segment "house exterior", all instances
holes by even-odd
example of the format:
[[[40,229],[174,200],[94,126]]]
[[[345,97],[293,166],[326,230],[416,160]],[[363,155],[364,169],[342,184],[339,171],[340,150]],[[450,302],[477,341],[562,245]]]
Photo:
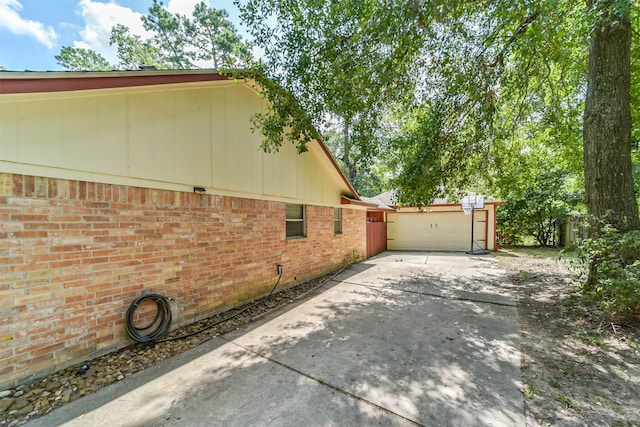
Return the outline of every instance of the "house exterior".
[[[503,203],[490,198],[485,199],[483,208],[474,210],[473,216],[464,214],[461,203],[452,202],[446,199],[436,199],[430,206],[420,207],[400,207],[393,191],[371,198],[362,197],[365,202],[379,204],[380,208],[393,207],[394,211],[385,213],[387,229],[387,250],[456,251],[485,250],[497,250],[496,229],[496,208]],[[472,245],[472,218],[473,220],[473,250]]]
[[[278,279],[277,264],[284,266],[280,287],[290,286],[366,257],[366,206],[356,202],[360,199],[321,141],[311,142],[308,153],[298,154],[294,145],[285,141],[277,154],[260,151],[261,135],[251,130],[250,116],[265,111],[268,102],[259,96],[255,81],[236,81],[211,71],[181,71],[0,73],[0,318],[0,388],[94,357],[131,343],[124,328],[126,310],[136,297],[153,292],[174,299],[174,326],[189,323],[265,295]]]

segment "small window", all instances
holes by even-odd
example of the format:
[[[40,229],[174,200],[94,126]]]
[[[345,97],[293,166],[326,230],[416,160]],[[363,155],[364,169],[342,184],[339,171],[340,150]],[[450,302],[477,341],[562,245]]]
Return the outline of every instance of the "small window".
[[[305,237],[305,209],[304,205],[294,204],[286,204],[286,235],[287,239]]]
[[[340,208],[334,208],[334,234],[342,234],[342,209]]]

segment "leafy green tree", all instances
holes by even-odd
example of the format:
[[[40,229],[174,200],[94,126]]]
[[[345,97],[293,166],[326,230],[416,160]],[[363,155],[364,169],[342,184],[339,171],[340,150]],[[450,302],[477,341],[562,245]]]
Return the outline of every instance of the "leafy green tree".
[[[170,13],[161,1],[154,0],[147,14],[141,17],[144,28],[152,34],[150,39],[144,39],[138,35],[132,34],[129,28],[121,24],[113,26],[110,37],[110,44],[117,47],[118,64],[111,65],[99,54],[89,49],[81,49],[65,46],[56,57],[60,65],[69,70],[137,69],[141,66],[154,66],[159,69],[179,69],[198,68],[194,62],[199,61],[210,61],[214,68],[231,68],[244,66],[252,60],[251,48],[238,34],[233,24],[229,21],[227,11],[208,7],[203,1],[195,6],[191,17]]]
[[[103,56],[89,49],[71,47],[69,46],[64,46],[59,54],[55,56],[56,61],[63,67],[68,70],[75,71],[97,70],[99,71],[110,70],[114,68]]]
[[[388,179],[385,177],[389,174],[385,168],[385,164],[377,159],[372,159],[366,162],[362,158],[362,153],[358,152],[358,147],[351,147],[348,133],[348,129],[343,129],[341,133],[339,129],[332,128],[323,132],[325,143],[331,152],[335,157],[340,167],[356,190],[360,196],[371,197],[390,190]]]
[[[568,0],[525,1],[497,0],[404,2],[348,0],[341,2],[310,0],[249,0],[243,8],[243,17],[258,44],[267,53],[261,70],[294,95],[302,108],[298,110],[285,103],[274,103],[272,114],[256,117],[256,125],[265,130],[266,146],[277,147],[286,129],[294,128],[300,151],[314,135],[311,125],[319,126],[339,115],[355,130],[354,142],[361,145],[363,152],[376,150],[383,123],[390,118],[398,118],[391,127],[400,148],[396,161],[403,202],[427,204],[441,187],[463,187],[497,167],[514,134],[535,136],[551,131],[556,134],[547,138],[570,161],[582,136],[585,145],[584,162],[589,212],[599,217],[607,215],[601,208],[611,209],[610,221],[619,226],[639,228],[636,197],[627,190],[633,180],[630,155],[629,80],[631,27],[638,29],[637,5],[630,0],[576,2]],[[593,185],[589,169],[596,163],[602,172],[610,171],[616,182],[595,178],[601,185]],[[274,100],[282,92],[266,90],[267,98]],[[622,94],[607,101],[608,93]],[[599,116],[606,117],[605,122],[592,121]]]
[[[148,14],[141,17],[142,22],[145,29],[153,33],[152,43],[160,52],[165,57],[170,69],[183,69],[192,68],[192,64],[187,53],[188,45],[183,17],[178,14],[172,14],[165,8],[163,2],[158,0],[153,0],[153,3],[149,10]]]
[[[528,186],[521,191],[512,191],[512,195],[506,199],[506,204],[500,207],[498,220],[500,233],[513,242],[523,242],[525,237],[533,237],[538,245],[545,246],[556,244],[556,223],[566,218],[568,214],[575,211],[584,198],[582,192],[571,191],[565,183],[567,173],[559,169],[550,169],[535,176]]]
[[[121,24],[118,24],[112,28],[110,39],[110,44],[117,46],[118,58],[119,62],[116,68],[123,69],[137,69],[141,66],[153,66],[159,69],[163,69],[170,68],[170,65],[158,47],[150,40],[144,40],[139,36],[131,34],[129,28]]]
[[[326,128],[328,123],[340,120],[348,131],[348,148],[359,151],[363,159],[369,160],[376,152],[376,141],[389,104],[406,97],[414,89],[412,59],[419,56],[420,40],[405,40],[391,23],[405,20],[411,26],[409,12],[401,2],[390,2],[383,5],[373,2],[350,1],[340,2],[286,1],[282,2],[253,0],[248,2],[244,8],[243,16],[266,55],[263,67],[257,74],[268,76],[277,86],[263,80],[264,93],[272,104],[271,114],[257,116],[255,123],[265,134],[265,148],[277,149],[282,142],[284,133],[298,142],[298,151],[304,151],[307,142],[317,137],[316,129]],[[295,100],[282,96],[283,92],[278,86],[294,95]],[[399,90],[389,90],[386,97],[381,93],[391,86]]]
[[[192,15],[192,19],[182,18],[186,36],[189,42],[195,49],[189,53],[193,59],[198,60],[212,61],[215,69],[222,67],[230,68],[248,65],[252,59],[252,54],[249,45],[243,42],[232,23],[228,19],[227,10],[210,8],[203,2],[196,5]]]

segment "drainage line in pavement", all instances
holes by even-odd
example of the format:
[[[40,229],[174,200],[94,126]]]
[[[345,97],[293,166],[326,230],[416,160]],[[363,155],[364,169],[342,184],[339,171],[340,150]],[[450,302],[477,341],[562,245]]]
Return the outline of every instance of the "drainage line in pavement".
[[[377,408],[382,411],[402,419],[420,427],[427,427],[427,426],[384,407],[343,389],[335,385],[329,383],[320,378],[317,378],[298,369],[258,352],[254,351],[235,342],[222,337],[219,338],[248,352],[263,358],[273,363],[298,374],[314,381],[331,389],[362,402]]]
[[[466,301],[469,302],[483,303],[501,306],[510,307],[517,307],[517,304],[497,302],[487,301],[483,301],[475,299],[462,297],[450,296],[432,293],[426,292],[409,290],[401,289],[391,289],[406,293],[417,294],[427,296],[452,300]],[[388,288],[383,288],[371,285],[344,281],[340,283],[345,283],[358,286],[361,286],[373,289],[390,289]]]

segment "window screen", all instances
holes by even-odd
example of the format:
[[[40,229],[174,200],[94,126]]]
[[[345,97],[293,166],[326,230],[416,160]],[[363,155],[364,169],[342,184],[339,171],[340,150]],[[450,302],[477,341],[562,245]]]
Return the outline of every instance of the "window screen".
[[[305,209],[304,205],[294,204],[286,204],[286,238],[296,238],[305,236]]]
[[[340,208],[334,208],[334,234],[342,234],[342,209]]]

